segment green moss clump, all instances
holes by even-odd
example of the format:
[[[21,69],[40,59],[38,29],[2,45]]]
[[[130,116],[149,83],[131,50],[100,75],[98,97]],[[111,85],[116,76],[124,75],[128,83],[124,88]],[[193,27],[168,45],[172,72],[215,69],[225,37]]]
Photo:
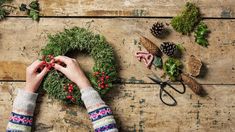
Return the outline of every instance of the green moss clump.
[[[198,7],[193,3],[187,2],[185,6],[183,11],[177,16],[172,19],[171,22],[172,27],[178,32],[182,33],[183,34],[188,34],[192,32],[197,24],[199,23],[201,19],[201,15]]]

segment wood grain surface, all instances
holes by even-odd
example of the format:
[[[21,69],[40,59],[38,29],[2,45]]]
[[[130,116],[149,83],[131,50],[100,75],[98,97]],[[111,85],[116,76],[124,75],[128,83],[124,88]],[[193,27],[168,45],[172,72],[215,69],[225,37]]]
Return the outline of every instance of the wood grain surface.
[[[209,47],[205,48],[198,45],[194,42],[194,36],[184,36],[179,33],[175,32],[169,24],[172,17],[177,15],[188,0],[78,0],[39,0],[41,9],[41,18],[39,22],[34,22],[23,13],[18,10],[14,10],[6,20],[0,22],[0,132],[5,130],[12,107],[13,101],[17,93],[17,89],[25,87],[25,69],[32,62],[39,57],[39,51],[47,44],[47,34],[55,34],[62,31],[66,28],[77,26],[86,28],[96,33],[104,35],[109,43],[114,48],[119,69],[120,78],[105,99],[104,99],[112,109],[119,128],[120,132],[154,132],[158,131],[163,132],[231,132],[235,131],[235,43],[235,0],[189,0],[196,3],[200,8],[205,22],[208,26],[211,32],[209,36]],[[163,105],[159,98],[159,86],[153,84],[147,77],[154,74],[160,77],[164,73],[160,70],[155,68],[147,69],[143,63],[138,61],[134,56],[136,51],[145,50],[139,43],[139,38],[142,34],[159,46],[162,42],[169,41],[182,44],[186,49],[181,59],[184,64],[184,72],[188,72],[186,64],[189,57],[193,55],[201,59],[203,63],[201,76],[196,79],[202,84],[208,96],[202,97],[196,96],[188,87],[185,95],[180,95],[172,91],[169,92],[178,100],[178,105],[174,107],[170,107]],[[93,131],[92,126],[85,109],[77,106],[67,106],[41,92],[37,102],[35,117],[34,131],[39,132],[84,132]],[[169,34],[166,38],[158,39],[151,35],[149,28],[157,21],[162,22],[168,25]],[[83,53],[78,53],[75,52],[68,55],[75,58],[81,63],[82,68],[86,71],[91,71],[94,62],[91,57]],[[22,3],[29,3],[29,0],[15,0],[10,4],[17,7]],[[166,56],[163,56],[163,60],[166,60]]]
[[[0,52],[3,56],[0,56],[0,63],[4,65],[0,70],[0,79],[5,80],[25,80],[25,67],[38,57],[39,51],[47,42],[47,35],[56,33],[64,30],[64,28],[70,28],[74,26],[78,26],[88,28],[96,33],[99,33],[105,36],[108,42],[113,46],[116,53],[116,57],[119,64],[120,76],[120,81],[127,83],[151,83],[151,81],[146,77],[154,73],[159,76],[163,75],[163,71],[159,69],[155,70],[153,66],[151,70],[147,69],[143,63],[138,61],[135,56],[135,52],[141,50],[145,50],[139,43],[139,36],[141,35],[145,36],[154,42],[158,46],[165,41],[171,41],[176,43],[180,43],[184,46],[186,50],[183,55],[182,60],[185,66],[184,70],[187,72],[186,62],[187,58],[193,55],[201,59],[204,64],[202,71],[202,76],[198,78],[198,82],[205,84],[234,84],[235,80],[235,66],[234,62],[235,54],[234,55],[235,47],[235,24],[235,20],[204,20],[208,25],[211,32],[209,39],[209,47],[207,48],[200,46],[194,42],[194,36],[184,36],[178,33],[174,32],[170,26],[168,27],[171,32],[167,38],[162,39],[157,39],[150,33],[149,29],[154,22],[161,21],[165,23],[169,23],[169,19],[125,19],[121,18],[105,19],[97,19],[49,18],[41,19],[39,23],[33,22],[29,19],[23,18],[11,18],[6,21],[3,21],[0,26],[0,32],[1,36],[0,43],[1,47]],[[83,54],[76,53],[74,57],[77,56],[82,65],[87,71],[91,70],[93,63],[92,58]],[[86,61],[88,57],[91,61]],[[11,70],[17,68],[18,70]]]
[[[190,1],[195,3],[199,6],[204,17],[223,18],[235,18],[235,4],[234,0],[114,0],[56,0],[40,0],[41,12],[42,16],[75,16],[84,17],[88,16],[92,17],[96,16],[101,17],[111,16],[112,17],[118,17],[122,16],[131,17],[170,17],[174,16],[178,14],[184,6],[187,1]],[[22,3],[29,3],[29,0],[15,0],[12,4],[17,7]],[[18,10],[11,14],[13,16],[24,16],[26,15]]]
[[[139,131],[154,132],[158,131],[165,132],[180,132],[178,131],[187,132],[213,132],[217,131],[226,132],[232,132],[235,128],[234,124],[235,113],[234,109],[235,105],[235,95],[234,97],[235,90],[233,85],[205,85],[203,86],[209,95],[202,98],[197,96],[189,89],[186,90],[186,94],[180,95],[172,91],[169,92],[175,97],[178,102],[178,106],[174,107],[170,107],[162,104],[159,99],[159,88],[157,85],[137,84],[128,84],[126,85],[116,85],[109,95],[104,99],[113,111],[119,127],[119,131],[130,132]],[[74,132],[78,130],[86,132],[93,131],[91,123],[84,108],[76,106],[72,107],[69,107],[51,98],[49,98],[45,95],[41,94],[37,102],[37,108],[35,114],[35,130],[41,132]],[[0,118],[0,130],[4,130],[8,120],[8,117],[12,108],[12,103],[18,88],[24,87],[24,83],[16,82],[18,83],[4,82],[0,84],[0,111],[1,109]]]

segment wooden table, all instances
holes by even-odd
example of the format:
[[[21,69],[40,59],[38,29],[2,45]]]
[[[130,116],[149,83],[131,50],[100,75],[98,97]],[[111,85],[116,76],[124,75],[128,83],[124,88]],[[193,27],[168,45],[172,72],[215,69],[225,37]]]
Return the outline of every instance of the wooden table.
[[[162,40],[154,38],[149,31],[152,24],[158,21],[169,23],[172,17],[176,15],[184,5],[186,1],[178,0],[73,0],[40,0],[41,12],[43,15],[39,22],[35,22],[28,18],[22,13],[18,11],[13,12],[6,20],[1,21],[0,28],[0,127],[0,131],[5,131],[14,98],[15,97],[17,88],[23,88],[25,84],[25,69],[31,62],[37,58],[40,50],[47,42],[47,35],[56,33],[66,28],[77,26],[88,28],[97,33],[103,34],[114,48],[117,56],[122,83],[116,84],[114,88],[107,96],[105,100],[112,109],[120,130],[126,132],[154,132],[158,131],[163,132],[187,132],[191,131],[210,132],[230,132],[235,131],[235,41],[235,0],[193,0],[200,7],[206,23],[211,31],[209,39],[210,47],[204,48],[194,43],[194,36],[184,36],[172,30],[171,34],[166,38]],[[176,43],[182,43],[186,50],[182,59],[184,64],[190,55],[194,55],[202,59],[205,65],[203,77],[196,79],[201,83],[209,95],[203,98],[195,95],[189,88],[185,95],[179,95],[173,92],[172,93],[178,101],[178,105],[174,107],[170,107],[163,105],[159,98],[159,87],[153,84],[146,76],[153,73],[161,76],[162,72],[153,68],[149,70],[134,57],[134,53],[143,47],[139,45],[139,35],[144,35],[159,46],[162,41],[172,41]],[[35,130],[42,132],[83,132],[92,131],[92,126],[89,120],[85,109],[76,106],[70,107],[66,106],[55,100],[45,95],[39,97],[35,114]],[[77,57],[86,71],[90,71],[93,64],[93,60],[89,56],[79,53]],[[14,0],[13,5],[17,6],[29,0],[22,0],[20,1]]]

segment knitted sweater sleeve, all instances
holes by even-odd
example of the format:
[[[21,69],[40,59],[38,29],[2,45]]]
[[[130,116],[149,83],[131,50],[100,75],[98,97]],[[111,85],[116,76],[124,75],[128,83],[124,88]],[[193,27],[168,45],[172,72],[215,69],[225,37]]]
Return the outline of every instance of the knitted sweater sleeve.
[[[16,97],[13,104],[13,109],[10,116],[9,122],[7,128],[7,132],[30,132],[31,130],[33,119],[33,115],[36,103],[36,100],[38,95],[37,93],[33,93],[27,92],[23,90],[19,89]]]
[[[92,88],[86,88],[81,90],[82,97],[81,97],[87,109],[88,113],[93,125],[95,132],[118,132],[118,130],[111,110],[104,102],[100,97],[97,91],[96,91]]]

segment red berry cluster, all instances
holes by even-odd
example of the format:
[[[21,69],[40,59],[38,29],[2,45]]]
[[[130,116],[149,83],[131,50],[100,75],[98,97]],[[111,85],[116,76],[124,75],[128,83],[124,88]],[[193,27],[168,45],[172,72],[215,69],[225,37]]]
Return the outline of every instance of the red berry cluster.
[[[46,55],[48,56],[43,56],[42,59],[43,62],[41,67],[45,67],[49,69],[50,71],[51,69],[55,64],[55,60],[53,55]],[[50,60],[47,62],[46,59]]]
[[[41,64],[40,69],[41,70],[45,67],[49,69],[50,71],[52,69],[55,64],[56,63],[63,66],[66,65],[59,60],[55,60],[54,56],[52,55],[46,55],[48,56],[43,56],[42,59],[43,63]]]
[[[67,94],[66,98],[72,101],[73,102],[75,102],[75,99],[72,94],[74,90],[74,84],[73,83],[69,83],[66,85],[64,85],[64,91],[68,92],[67,93]]]
[[[98,79],[98,86],[103,89],[106,88],[108,88],[110,86],[107,84],[110,78],[110,76],[108,76],[105,72],[101,72],[97,71],[98,72],[94,72],[94,76]]]

